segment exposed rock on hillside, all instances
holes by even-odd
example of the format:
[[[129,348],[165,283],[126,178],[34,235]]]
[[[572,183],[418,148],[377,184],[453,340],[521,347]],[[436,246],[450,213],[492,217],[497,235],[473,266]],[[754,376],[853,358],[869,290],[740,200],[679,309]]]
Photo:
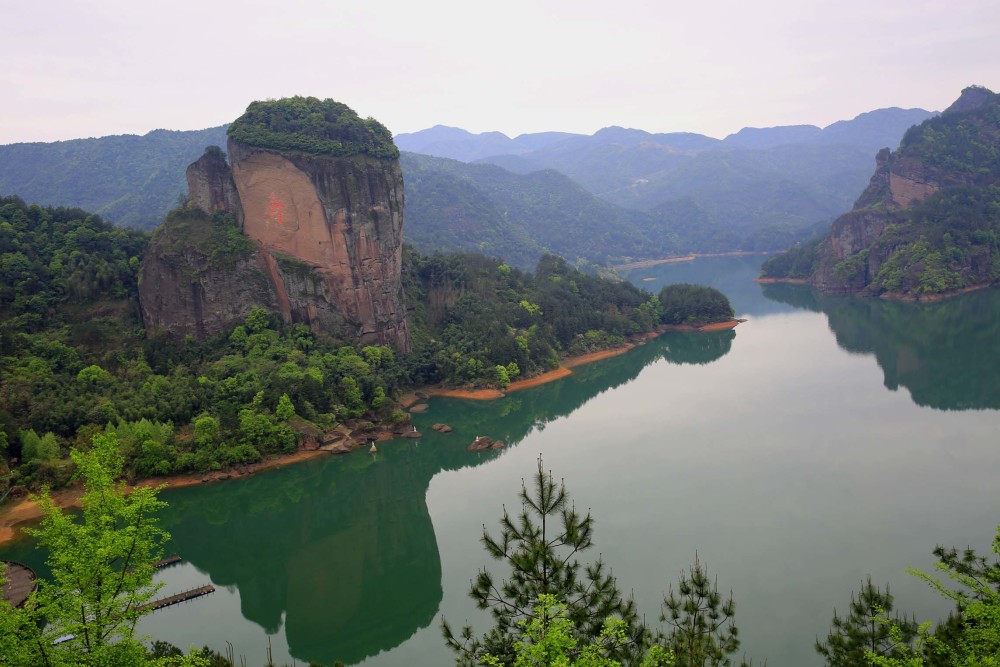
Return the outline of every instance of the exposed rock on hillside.
[[[940,116],[909,129],[897,151],[881,150],[876,158],[876,171],[852,210],[837,219],[825,240],[769,260],[764,266],[763,276],[779,278],[809,278],[810,283],[826,291],[923,297],[989,284],[1000,278],[1000,96],[980,87],[970,87]]]
[[[187,167],[186,174],[189,201],[196,207],[208,213],[222,211],[231,213],[241,225],[243,220],[243,210],[224,152],[218,146],[209,146],[202,157]]]
[[[360,121],[351,110],[330,100],[297,98],[254,104],[230,127],[248,141],[261,136],[267,148],[229,139],[230,170],[220,149],[214,147],[188,168],[189,204],[185,210],[172,213],[154,238],[143,266],[140,294],[146,326],[176,335],[211,336],[242,321],[253,306],[264,306],[288,322],[301,322],[334,335],[410,348],[400,281],[403,215],[403,182],[399,163],[383,140],[375,121]],[[292,136],[290,149],[279,148],[289,116],[326,113],[326,121]],[[224,266],[215,260],[235,249],[235,255]],[[351,128],[341,141],[342,126]],[[374,132],[375,138],[365,144],[365,137]],[[250,243],[241,251],[241,239]]]

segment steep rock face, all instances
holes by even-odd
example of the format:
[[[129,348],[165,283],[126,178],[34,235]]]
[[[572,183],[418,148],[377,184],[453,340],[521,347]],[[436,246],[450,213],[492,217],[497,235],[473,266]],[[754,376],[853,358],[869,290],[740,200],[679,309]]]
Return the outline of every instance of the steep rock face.
[[[1000,96],[980,87],[971,87],[939,117],[910,129],[896,153],[884,148],[876,157],[876,171],[852,210],[834,221],[829,235],[820,244],[810,284],[834,292],[898,293],[910,295],[951,291],[994,281],[996,272],[990,248],[990,219],[975,221],[978,230],[955,229],[945,234],[955,222],[934,222],[947,217],[947,209],[938,205],[927,214],[914,212],[937,194],[984,200],[993,196],[986,190],[999,184],[993,157],[1000,129]],[[890,260],[894,275],[879,274]]]
[[[863,289],[878,271],[884,259],[866,250],[879,239],[892,218],[887,212],[859,210],[843,215],[834,222],[831,233],[820,252],[816,271],[810,282],[823,290],[835,292],[857,291]],[[853,264],[848,261],[853,257],[858,257]]]
[[[212,147],[188,169],[189,201],[186,208],[172,213],[154,237],[141,271],[140,296],[145,324],[152,331],[162,330],[174,336],[210,337],[242,322],[253,306],[263,306],[288,322],[301,322],[332,335],[372,344],[391,344],[406,352],[410,345],[400,278],[402,258],[403,184],[400,163],[383,143],[378,157],[362,152],[346,155],[320,154],[297,149],[264,148],[229,139],[230,169],[220,148]],[[310,138],[294,135],[308,150]],[[334,111],[354,114],[340,104]],[[330,103],[308,98],[306,104]]]
[[[323,327],[341,324],[356,329],[356,336],[364,341],[390,342],[408,349],[409,340],[400,281],[402,244],[403,206],[402,174],[398,161],[365,156],[333,157],[275,151],[245,146],[230,139],[229,151],[233,164],[233,178],[244,209],[244,233],[272,255],[290,257],[309,266],[317,280],[299,279],[283,286],[289,302],[281,314],[290,321],[320,322]]]
[[[141,309],[147,329],[164,332],[177,339],[187,336],[201,339],[220,333],[245,319],[253,306],[261,306],[273,312],[279,312],[279,301],[275,288],[266,271],[266,256],[240,235],[233,219],[227,214],[210,215],[194,206],[171,213],[154,235],[141,266],[139,288]],[[227,248],[226,231],[237,237],[237,247]]]
[[[224,154],[218,146],[208,147],[203,156],[186,168],[186,176],[188,191],[188,199],[197,207],[206,212],[226,211],[234,215],[237,221],[242,223],[243,217],[242,208],[232,175]]]

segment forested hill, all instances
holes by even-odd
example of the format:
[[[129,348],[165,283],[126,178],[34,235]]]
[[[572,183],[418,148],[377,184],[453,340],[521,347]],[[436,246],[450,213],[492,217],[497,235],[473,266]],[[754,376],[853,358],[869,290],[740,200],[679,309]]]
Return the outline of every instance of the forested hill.
[[[437,128],[395,137],[400,149],[465,160],[476,159],[522,174],[551,168],[573,179],[594,195],[615,205],[651,213],[654,219],[667,226],[684,250],[707,251],[780,249],[806,238],[850,207],[871,173],[874,155],[882,147],[896,147],[907,128],[933,115],[925,110],[892,108],[873,111],[822,128],[811,126],[746,128],[722,140],[689,133],[654,134],[640,130],[609,126],[591,136],[544,133],[510,139],[499,133],[472,134],[456,128]]]
[[[659,298],[632,285],[583,274],[555,256],[544,256],[533,275],[477,254],[423,256],[410,248],[403,253],[403,279],[413,351],[404,355],[386,346],[356,346],[300,324],[285,325],[259,306],[240,324],[211,339],[178,341],[146,334],[137,304],[139,265],[149,239],[147,233],[115,227],[82,210],[41,208],[16,198],[0,198],[0,466],[17,463],[12,485],[64,484],[70,471],[65,458],[69,446],[88,443],[96,431],[113,430],[118,436],[129,473],[140,477],[245,464],[275,453],[294,451],[298,442],[350,421],[353,429],[406,424],[407,415],[395,409],[393,398],[402,388],[434,384],[504,387],[513,379],[555,368],[562,355],[582,354],[622,344],[626,338],[669,322],[710,321],[732,317],[728,302],[714,290],[688,288]],[[220,233],[204,235],[204,251],[209,257],[226,250],[232,223],[223,213],[201,221]]]
[[[17,195],[28,201],[51,206],[76,206],[93,212],[118,225],[150,229],[158,225],[166,214],[187,191],[184,175],[186,166],[199,157],[209,145],[226,146],[226,126],[221,126],[197,131],[155,130],[144,135],[121,135],[46,143],[25,143],[0,146],[0,195]]]
[[[600,265],[637,257],[664,257],[682,251],[668,222],[661,217],[612,205],[596,197],[564,175],[551,169],[518,175],[494,165],[476,164],[403,152],[401,160],[407,197],[405,239],[423,251],[472,251],[502,257],[505,261],[522,268],[533,267],[543,253],[554,253],[576,263]]]
[[[836,220],[826,238],[769,260],[763,268],[765,278],[808,278],[815,285],[825,290],[920,296],[938,294],[989,284],[1000,279],[1000,95],[979,86],[966,88],[959,99],[941,115],[908,130],[898,150],[879,154],[877,169],[852,210]]]

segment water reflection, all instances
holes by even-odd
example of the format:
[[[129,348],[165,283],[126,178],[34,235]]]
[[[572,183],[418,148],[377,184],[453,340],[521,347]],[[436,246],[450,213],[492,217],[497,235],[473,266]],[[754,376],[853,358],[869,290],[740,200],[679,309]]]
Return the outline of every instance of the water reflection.
[[[209,576],[216,586],[238,588],[241,614],[271,635],[284,628],[290,654],[299,660],[354,663],[396,647],[432,622],[442,600],[441,556],[425,497],[432,478],[440,471],[478,465],[504,453],[500,451],[469,453],[465,447],[481,433],[515,446],[531,432],[572,413],[597,396],[634,380],[644,368],[661,359],[673,364],[707,364],[729,353],[736,331],[707,333],[668,333],[620,356],[576,368],[572,376],[494,401],[472,401],[436,398],[429,413],[415,415],[415,424],[424,435],[420,440],[381,445],[376,457],[362,450],[340,458],[326,458],[247,478],[165,491],[163,497],[170,505],[162,521],[173,537],[169,550]],[[42,555],[28,539],[0,548],[0,555],[36,564]],[[204,624],[215,628],[220,641],[232,636],[225,618],[208,617],[207,606],[193,605],[186,614],[205,614]],[[147,631],[172,638],[169,616],[151,620]],[[434,422],[446,422],[455,430],[445,435],[429,429]]]
[[[840,347],[850,352],[872,354],[883,371],[885,387],[894,390],[905,386],[916,404],[943,410],[1000,409],[1000,376],[995,372],[1000,363],[1000,289],[988,289],[933,303],[916,303],[820,293],[804,286],[776,284],[763,286],[763,293],[767,298],[799,308],[824,313]]]
[[[728,353],[735,331],[709,334],[670,333],[622,356],[579,368],[568,378],[488,402],[435,399],[430,413],[416,415],[415,423],[425,435],[419,442],[382,447],[375,459],[363,451],[318,465],[302,465],[232,483],[186,488],[167,494],[170,510],[166,522],[176,552],[209,575],[215,584],[239,588],[243,616],[273,634],[284,623],[290,654],[305,660],[354,663],[397,646],[431,622],[441,601],[441,560],[425,496],[432,477],[439,471],[484,463],[499,454],[493,451],[470,454],[464,447],[480,433],[515,444],[533,430],[574,411],[595,396],[634,379],[643,368],[661,358],[679,364],[705,364]],[[451,434],[438,434],[428,427],[441,420],[454,428]]]

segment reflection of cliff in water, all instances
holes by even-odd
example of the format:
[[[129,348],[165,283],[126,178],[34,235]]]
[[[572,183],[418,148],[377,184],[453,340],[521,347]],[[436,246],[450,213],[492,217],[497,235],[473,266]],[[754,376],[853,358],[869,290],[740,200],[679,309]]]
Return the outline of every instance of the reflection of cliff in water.
[[[441,598],[441,567],[435,536],[424,499],[429,480],[443,465],[431,453],[402,445],[389,447],[375,460],[364,451],[311,464],[299,465],[234,482],[189,488],[163,494],[170,505],[164,524],[172,534],[173,550],[210,575],[214,584],[238,587],[243,615],[273,634],[281,625],[282,614],[290,652],[299,658],[329,663],[339,659],[351,664],[401,643],[433,619]]]
[[[849,352],[873,353],[885,376],[885,386],[895,391],[900,385],[908,389],[915,404],[945,410],[1000,409],[1000,344],[1000,289],[987,289],[932,303],[913,303],[816,292],[807,287],[777,284],[764,286],[765,296],[799,307],[825,313],[839,345]]]
[[[489,435],[515,445],[534,429],[573,412],[595,396],[632,380],[648,365],[664,357],[671,363],[707,363],[729,352],[734,331],[705,334],[672,332],[615,358],[579,367],[567,378],[487,402],[434,398],[429,413],[415,415],[415,424],[424,435],[419,441],[387,443],[374,459],[365,451],[295,466],[235,481],[173,490],[163,494],[170,507],[163,521],[174,538],[171,549],[211,576],[214,584],[238,587],[244,616],[273,634],[284,624],[290,652],[299,659],[329,663],[339,659],[351,664],[397,646],[431,622],[442,599],[440,554],[424,496],[436,472],[486,463],[499,452],[468,453],[465,448],[477,434]],[[452,425],[454,433],[440,435],[429,428],[438,420]]]

